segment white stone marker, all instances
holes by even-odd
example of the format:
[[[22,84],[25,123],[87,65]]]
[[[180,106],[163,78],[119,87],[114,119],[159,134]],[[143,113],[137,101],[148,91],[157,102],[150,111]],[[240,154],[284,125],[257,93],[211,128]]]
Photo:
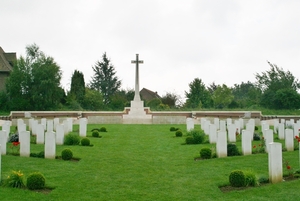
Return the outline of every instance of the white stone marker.
[[[273,142],[269,144],[268,144],[270,151],[269,149],[268,157],[269,175],[269,179],[271,183],[277,183],[282,182],[283,177],[282,166],[282,145],[281,143],[277,143]]]
[[[19,128],[19,125],[24,124],[24,123],[23,119],[17,119],[17,125]]]
[[[273,130],[269,129],[270,130],[265,130],[265,138],[266,152],[269,153],[269,143],[272,143],[274,139],[273,134]]]
[[[285,138],[284,123],[279,123],[278,126],[278,137],[280,140],[284,140]]]
[[[79,135],[82,137],[86,137],[87,131],[87,119],[85,118],[81,118],[79,124]]]
[[[242,130],[242,151],[243,155],[251,155],[252,153],[252,136],[251,131],[247,130]]]
[[[57,125],[59,125],[59,118],[54,118],[53,120],[53,124],[54,128],[53,126],[54,130],[55,132],[56,130]]]
[[[285,144],[287,151],[294,151],[294,137],[293,130],[291,129],[285,129]]]
[[[204,126],[206,119],[207,118],[201,118],[200,121],[201,126],[201,130],[204,130]]]
[[[209,140],[210,144],[218,142],[217,141],[217,129],[215,124],[210,124],[209,129],[210,129],[209,134]]]
[[[68,128],[68,124],[67,120],[65,120],[63,121],[64,131],[64,135],[67,135],[69,132]]]
[[[296,125],[295,123],[293,128],[294,130],[293,129],[294,133],[293,131],[294,137],[299,136],[299,126],[297,122]]]
[[[5,122],[2,126],[2,130],[6,132],[6,139],[8,139],[10,131],[10,126],[9,122]]]
[[[36,127],[36,143],[39,144],[44,144],[44,126],[42,124],[38,124]]]
[[[72,132],[73,130],[73,119],[71,118],[67,118],[68,132]]]
[[[194,129],[194,122],[193,118],[187,118],[186,121],[187,131],[192,131],[190,130]]]
[[[220,131],[222,131],[226,132],[226,122],[224,120],[220,120]]]
[[[30,155],[30,132],[28,131],[23,131],[19,134],[20,150],[20,156],[27,157],[31,156]]]
[[[285,119],[281,119],[280,122],[281,123],[285,124]]]
[[[1,150],[1,154],[6,155],[6,141],[7,143],[6,131],[0,131],[0,144],[2,145]],[[1,183],[1,179],[0,181]]]
[[[236,120],[235,119],[234,124],[236,128],[236,132],[240,133],[241,131],[240,124],[239,120]]]
[[[54,130],[53,120],[47,120],[47,132],[55,131]]]
[[[227,136],[226,131],[218,131],[217,134],[216,152],[218,158],[227,157]]]
[[[228,141],[231,142],[236,142],[236,125],[234,124],[229,124],[228,127]]]
[[[17,130],[18,128],[18,132],[20,135],[21,132],[26,131],[26,124],[22,123],[24,124],[21,123],[19,124]]]
[[[0,181],[2,181],[1,174],[2,176],[2,168],[1,170],[2,164],[1,165],[2,160],[2,158],[1,154],[2,156],[1,149],[1,143],[0,146]]]
[[[44,130],[46,130],[47,126],[47,119],[46,118],[42,118],[41,121],[42,126],[43,124]]]
[[[52,130],[51,132],[46,132],[45,137],[45,158],[51,159],[55,159],[56,151],[56,147],[55,134]]]
[[[37,131],[36,131],[38,123],[38,120],[34,120],[32,123],[32,135],[37,135]]]
[[[220,122],[219,118],[214,118],[214,125],[215,125],[217,130],[218,130],[220,126]]]
[[[274,119],[274,133],[277,133],[278,135],[278,133],[279,119]]]
[[[29,131],[32,131],[32,127],[34,120],[33,118],[32,118],[28,120],[29,127]]]
[[[240,119],[239,117],[240,129],[243,129],[244,127],[244,121],[241,117]]]
[[[59,123],[56,127],[56,145],[63,145],[64,141],[64,125],[60,124]]]
[[[204,133],[207,135],[209,135],[209,131],[211,131],[209,129],[210,123],[211,125],[210,121],[206,121],[205,124],[204,129]]]
[[[227,127],[232,124],[232,119],[230,118],[228,118],[226,119]]]

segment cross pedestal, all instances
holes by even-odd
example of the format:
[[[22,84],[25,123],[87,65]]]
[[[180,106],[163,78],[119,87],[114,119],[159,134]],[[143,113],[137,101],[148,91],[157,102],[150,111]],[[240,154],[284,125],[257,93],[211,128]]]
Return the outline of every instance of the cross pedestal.
[[[135,75],[135,94],[134,99],[135,100],[131,101],[131,107],[129,108],[125,108],[125,110],[128,109],[130,109],[129,110],[128,114],[124,115],[123,116],[123,123],[128,123],[128,124],[132,123],[145,124],[151,124],[152,122],[152,115],[146,114],[146,112],[144,110],[144,101],[141,101],[140,95],[139,92],[139,63],[141,63],[142,65],[143,61],[141,59],[140,61],[137,53],[136,56],[136,60],[133,60],[130,62],[136,64]]]

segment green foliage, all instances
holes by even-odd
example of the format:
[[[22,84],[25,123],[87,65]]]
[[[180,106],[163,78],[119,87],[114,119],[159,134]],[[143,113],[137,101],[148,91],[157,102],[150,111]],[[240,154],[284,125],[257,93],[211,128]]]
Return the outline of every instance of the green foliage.
[[[174,127],[170,127],[170,131],[173,132],[171,131],[176,131],[176,128]]]
[[[214,103],[214,107],[220,109],[224,108],[228,108],[229,104],[232,102],[234,97],[233,97],[231,89],[229,88],[224,84],[221,86],[217,86],[217,88],[214,92],[212,98]]]
[[[196,78],[192,81],[194,82],[189,83],[189,92],[186,92],[185,90],[185,95],[187,99],[185,107],[190,108],[199,108],[203,107],[204,108],[208,108],[212,106],[212,102],[211,95],[207,89],[206,89],[205,85],[200,78]]]
[[[255,77],[257,81],[258,86],[262,89],[263,93],[260,104],[264,107],[274,109],[298,109],[300,105],[300,96],[297,91],[300,87],[300,83],[290,71],[285,71],[281,68],[279,68],[276,64],[272,64],[268,62],[271,68],[269,71],[263,72],[260,74],[256,73]]]
[[[43,158],[45,157],[44,151],[42,151],[38,153],[30,153],[30,157]]]
[[[186,144],[199,144],[204,143],[205,138],[205,134],[204,131],[201,130],[201,131],[193,129],[188,132],[187,133]]]
[[[84,77],[83,73],[77,70],[75,70],[73,74],[71,79],[71,83],[70,94],[73,94],[75,96],[75,100],[79,103],[82,103],[84,99],[85,93],[85,84]]]
[[[168,107],[170,108],[176,108],[177,106],[177,104],[179,100],[179,96],[173,93],[166,93],[165,95],[161,97],[161,100],[162,104],[170,106]]]
[[[7,187],[18,188],[23,188],[25,187],[23,173],[20,171],[12,171],[11,173],[4,182],[4,184],[3,185]]]
[[[62,155],[62,159],[65,160],[71,160],[73,156],[73,153],[71,149],[65,148],[66,149],[62,150],[61,155]]]
[[[89,146],[90,144],[90,140],[86,137],[85,137],[81,139],[81,145],[84,146]]]
[[[242,187],[246,185],[246,177],[243,171],[239,170],[235,170],[231,172],[229,176],[229,181],[231,185],[231,186],[236,187]]]
[[[8,141],[9,142],[18,142],[19,140],[19,134],[17,133],[15,134],[13,134],[9,136]]]
[[[103,96],[104,104],[107,105],[109,104],[111,100],[111,96],[115,94],[120,87],[121,86],[121,82],[115,74],[116,74],[114,66],[111,64],[110,59],[107,58],[106,51],[102,56],[102,61],[97,61],[95,65],[92,68],[94,72],[94,75],[90,84],[91,89],[101,92]]]
[[[253,138],[254,141],[260,141],[261,139],[260,135],[258,133],[254,133]]]
[[[37,45],[34,44],[26,47],[26,58],[21,56],[16,62],[14,66],[14,69],[6,81],[6,87],[7,93],[9,100],[9,110],[46,110],[51,110],[59,105],[64,92],[60,86],[60,82],[62,74],[60,68],[56,63],[52,57],[47,56],[41,51]]]
[[[208,159],[212,158],[212,150],[209,148],[202,148],[200,151],[200,157],[203,159]]]
[[[99,137],[99,132],[95,130],[95,131],[92,132],[92,136],[95,137]]]
[[[107,132],[107,129],[105,127],[101,127],[99,131],[102,132]]]
[[[27,188],[31,190],[42,189],[45,187],[45,179],[44,175],[39,172],[33,172],[35,173],[31,173],[27,178]]]
[[[79,145],[80,141],[80,139],[79,135],[71,133],[69,134],[67,134],[64,139],[64,144],[67,145]]]
[[[162,104],[162,103],[161,99],[157,98],[153,98],[155,99],[152,99],[146,102],[146,106],[150,107],[152,109],[158,109],[160,104]]]
[[[232,143],[228,143],[230,144],[227,144],[227,156],[236,156],[240,155],[240,154],[236,145],[237,144]]]
[[[258,184],[269,183],[269,177],[265,175],[260,175],[262,176],[259,176],[257,180]]]
[[[98,91],[89,88],[85,88],[85,94],[84,99],[81,105],[83,105],[81,106],[87,110],[93,111],[102,110],[104,107],[103,98],[102,94]]]
[[[175,136],[178,137],[182,137],[183,134],[181,130],[178,130],[175,132]]]
[[[245,186],[258,186],[258,183],[259,185],[258,179],[253,171],[244,171],[245,177]]]

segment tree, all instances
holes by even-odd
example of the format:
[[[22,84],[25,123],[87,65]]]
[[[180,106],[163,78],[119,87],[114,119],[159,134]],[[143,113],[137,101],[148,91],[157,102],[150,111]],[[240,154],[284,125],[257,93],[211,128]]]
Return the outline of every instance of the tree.
[[[178,104],[179,100],[179,96],[173,93],[167,92],[163,97],[162,95],[161,100],[162,104],[170,106],[168,107],[170,108],[176,108]]]
[[[71,83],[70,94],[74,95],[75,100],[79,103],[82,103],[84,99],[85,93],[85,84],[84,77],[83,73],[77,70],[75,70],[73,74],[71,79]]]
[[[6,85],[7,92],[10,103],[10,110],[48,110],[55,109],[59,104],[63,95],[62,90],[60,86],[61,75],[62,75],[60,68],[56,63],[53,58],[45,55],[39,48],[36,44],[26,46],[26,58],[21,56],[17,61],[12,72],[7,80]]]
[[[190,86],[189,92],[186,92],[185,90],[185,95],[187,99],[186,103],[186,107],[191,108],[200,108],[202,107],[207,108],[211,107],[211,102],[212,104],[211,97],[211,96],[209,92],[206,88],[204,83],[203,83],[201,79],[197,78],[196,78],[192,81],[194,82],[189,83],[189,88]]]
[[[114,67],[111,63],[109,59],[107,57],[105,52],[102,56],[102,61],[97,61],[95,65],[95,66],[92,67],[94,72],[94,75],[90,84],[91,89],[97,90],[98,91],[102,94],[105,106],[106,105],[108,105],[110,101],[112,95],[119,89],[121,85],[121,81],[119,80],[117,76],[115,76],[116,72]]]
[[[254,105],[259,105],[261,94],[261,90],[254,84],[248,81],[249,82],[244,83],[243,81],[241,84],[235,84],[233,88],[232,89],[232,93],[234,97],[234,99],[233,101],[237,103],[239,108],[245,108],[250,107]]]
[[[135,91],[132,89],[126,89],[128,90],[120,89],[122,90],[118,90],[115,94],[111,96],[111,100],[109,104],[109,108],[111,108],[113,110],[123,110],[125,106],[126,107],[129,107],[130,105],[130,101],[132,101],[134,97]]]
[[[272,64],[268,62],[271,68],[269,71],[263,72],[260,74],[256,73],[255,76],[257,81],[257,85],[261,88],[263,93],[260,102],[262,106],[273,109],[293,109],[298,109],[298,103],[289,104],[288,108],[286,104],[282,104],[284,100],[288,100],[287,97],[282,96],[283,91],[285,95],[291,95],[291,100],[297,100],[295,95],[299,93],[296,91],[300,88],[300,84],[298,80],[292,74],[290,71],[285,71],[281,68],[279,68],[276,64]],[[293,108],[290,107],[293,105]]]
[[[105,109],[104,108],[103,98],[100,92],[86,87],[85,95],[84,99],[82,103],[82,107],[87,110],[94,111]]]
[[[214,92],[212,98],[214,102],[215,108],[221,109],[223,108],[227,108],[232,101],[233,100],[233,96],[230,88],[228,88],[224,83],[221,87],[220,84]]]

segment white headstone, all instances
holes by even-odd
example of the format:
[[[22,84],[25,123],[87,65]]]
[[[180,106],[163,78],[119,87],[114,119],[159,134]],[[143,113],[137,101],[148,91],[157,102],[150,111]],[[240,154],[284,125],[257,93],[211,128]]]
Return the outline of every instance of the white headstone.
[[[294,129],[294,133],[293,131],[294,134],[294,137],[299,136],[299,124],[297,123],[295,123],[293,129]]]
[[[34,120],[32,123],[32,134],[34,135],[38,134],[37,133],[36,129],[38,124],[38,120]]]
[[[210,124],[209,129],[210,129],[209,134],[209,141],[212,145],[212,143],[216,143],[217,141],[217,129],[215,124]]]
[[[73,119],[71,118],[67,118],[68,132],[72,132],[73,130]]]
[[[46,118],[42,118],[41,121],[42,126],[43,124],[44,130],[46,130],[47,126],[47,119]]]
[[[0,144],[2,145],[1,148],[1,154],[6,155],[6,146],[7,140],[6,131],[0,131]]]
[[[56,127],[56,144],[59,145],[63,145],[64,141],[64,125],[60,124],[59,123]]]
[[[54,129],[53,120],[47,120],[47,132],[54,131]]]
[[[239,117],[240,129],[243,129],[244,127],[244,121],[241,117],[240,119]]]
[[[189,131],[193,129],[194,129],[194,122],[193,118],[187,118],[186,121],[187,131]]]
[[[19,134],[24,131],[26,131],[26,124],[22,123],[24,124],[20,123],[18,126],[18,132]]]
[[[59,118],[54,118],[53,121],[54,127],[53,127],[56,132],[56,130],[57,125],[59,125]]]
[[[23,132],[19,133],[20,150],[20,156],[27,157],[31,156],[30,155],[30,132],[28,131],[21,131]]]
[[[232,124],[232,119],[230,118],[228,118],[226,119],[227,127]]]
[[[274,119],[274,133],[277,133],[278,135],[278,133],[279,119]]]
[[[226,131],[218,131],[217,134],[216,152],[218,158],[227,157],[227,136]],[[225,124],[225,121],[224,122]]]
[[[34,120],[33,118],[32,118],[28,120],[29,126],[29,131],[32,131],[32,127]]]
[[[242,130],[242,151],[243,155],[251,155],[252,153],[252,136],[251,131],[247,130]]]
[[[45,137],[45,158],[51,159],[55,159],[56,153],[56,145],[55,134],[52,130],[51,132],[46,132]]]
[[[1,165],[2,160],[2,156],[1,155],[2,155],[1,150],[1,145],[0,143],[0,181],[2,181],[2,176],[1,178],[2,172],[2,163]]]
[[[231,142],[236,142],[236,125],[234,124],[229,124],[228,127],[228,141]]]
[[[204,125],[206,121],[206,118],[200,118],[201,129],[204,130]]]
[[[219,118],[214,118],[214,125],[215,125],[217,130],[218,130],[220,126],[220,122]]]
[[[265,130],[265,139],[266,151],[268,154],[269,150],[269,143],[273,142],[274,139],[273,134],[273,130],[269,129],[270,130]]]
[[[24,124],[24,123],[23,119],[17,119],[17,127],[19,127],[19,125]]]
[[[36,143],[39,144],[44,144],[44,126],[42,124],[38,124],[37,126],[36,124]]]
[[[67,135],[69,133],[68,124],[67,120],[65,120],[63,121],[64,131],[64,135]]]
[[[276,183],[281,182],[283,178],[282,179],[283,174],[282,169],[282,145],[281,143],[277,143],[273,142],[268,145],[269,147],[268,159],[269,173],[269,179],[271,183]]]
[[[285,138],[284,123],[279,123],[278,126],[278,137],[280,140],[284,140]]]
[[[31,113],[29,112],[25,112],[24,115],[25,118],[31,118]]]
[[[82,137],[86,137],[87,131],[87,119],[85,118],[81,118],[79,124],[79,135]]]
[[[285,124],[285,119],[281,119],[280,122],[281,123]]]
[[[206,135],[209,135],[209,131],[211,131],[209,129],[210,123],[211,125],[210,121],[206,121],[204,125],[204,131]]]
[[[8,139],[10,131],[10,124],[8,122],[4,122],[4,124],[2,126],[2,130],[6,132],[6,138]]]
[[[291,129],[285,129],[285,144],[287,151],[294,151],[294,137],[293,130]]]
[[[226,132],[226,122],[224,120],[220,120],[220,131],[222,131]]]

